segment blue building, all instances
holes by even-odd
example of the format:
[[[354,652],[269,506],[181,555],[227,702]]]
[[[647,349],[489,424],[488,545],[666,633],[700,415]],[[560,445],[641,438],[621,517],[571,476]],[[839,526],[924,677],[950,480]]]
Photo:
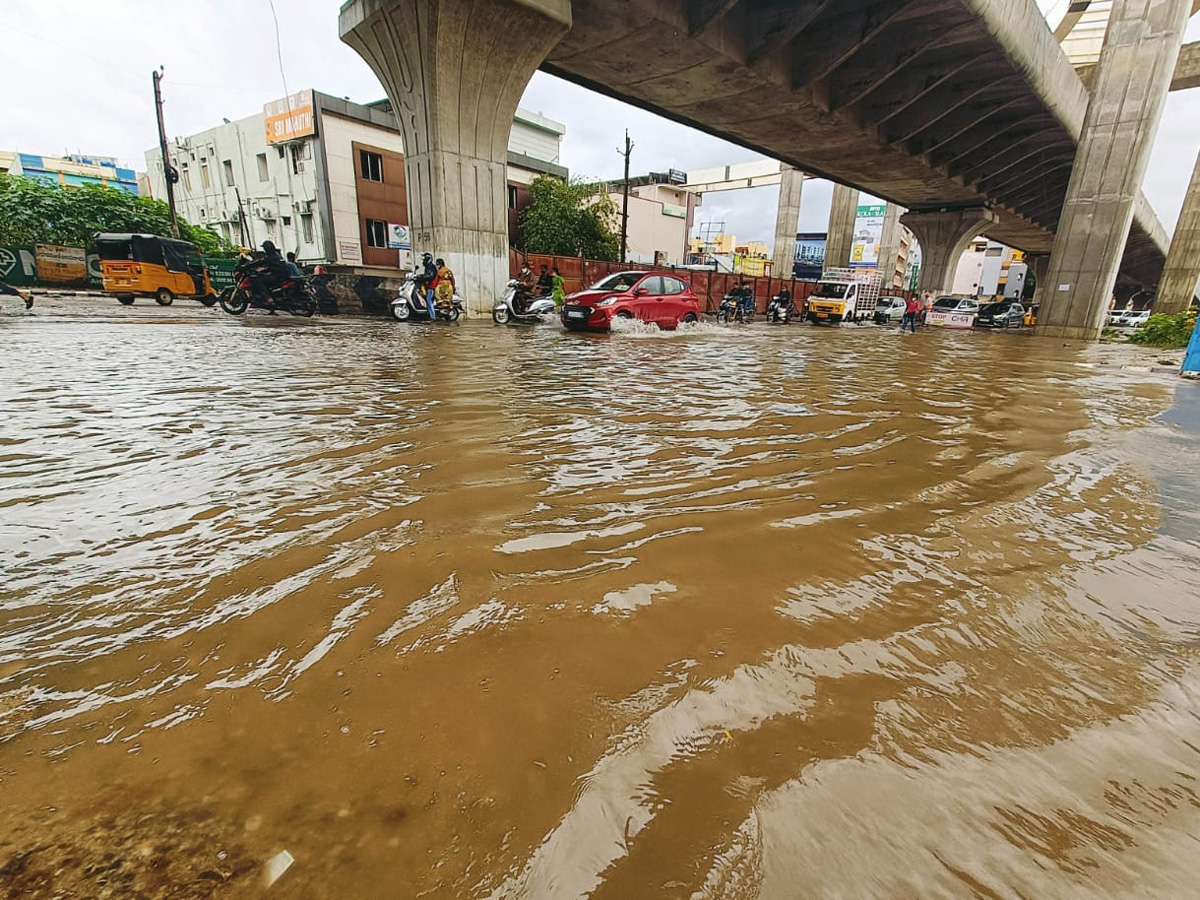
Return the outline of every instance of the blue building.
[[[18,152],[12,155],[8,170],[9,175],[19,175],[52,184],[66,186],[101,185],[135,194],[139,194],[137,173],[134,169],[120,167],[115,159],[104,157],[93,157],[78,155],[64,157],[46,156]]]

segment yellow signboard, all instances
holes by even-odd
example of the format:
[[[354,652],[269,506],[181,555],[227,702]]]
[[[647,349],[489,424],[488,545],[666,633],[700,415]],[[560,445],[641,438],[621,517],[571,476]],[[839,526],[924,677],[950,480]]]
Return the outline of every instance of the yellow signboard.
[[[309,89],[292,94],[287,97],[267,103],[264,107],[265,130],[267,144],[275,144],[295,140],[315,134],[315,121],[313,107],[313,91]]]
[[[38,244],[35,248],[38,280],[43,283],[74,284],[84,284],[87,280],[87,267],[86,254],[83,249],[54,245]]]

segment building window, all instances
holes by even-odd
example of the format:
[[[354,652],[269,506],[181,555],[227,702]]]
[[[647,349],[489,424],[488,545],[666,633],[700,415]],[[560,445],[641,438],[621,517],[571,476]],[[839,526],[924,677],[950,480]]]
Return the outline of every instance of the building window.
[[[181,171],[183,184],[186,190],[190,192],[192,188],[189,168],[188,170],[185,163]]]
[[[383,174],[382,157],[380,154],[371,152],[366,150],[360,150],[360,158],[361,174],[363,179],[378,182],[383,182]]]
[[[302,214],[300,217],[301,221],[303,240],[306,243],[310,244],[314,242],[313,217],[311,214]]]
[[[256,155],[259,179],[261,183],[269,180],[269,175],[266,155],[265,153],[261,153]]]
[[[278,159],[285,159],[285,145],[278,145],[277,149]]]
[[[231,187],[235,185],[233,168],[231,160],[223,160],[223,166],[226,186]]]
[[[301,162],[309,159],[310,155],[309,142],[305,141],[291,144],[291,155],[293,174],[300,174],[303,170]]]
[[[202,160],[200,164],[202,188],[207,189],[211,188],[211,182],[208,165],[206,161]]]
[[[510,209],[516,209],[518,201],[518,190],[516,186],[512,185],[507,185],[508,207]]]
[[[367,246],[386,249],[387,247],[387,232],[386,223],[380,220],[366,219]]]
[[[292,218],[289,216],[282,216],[282,224],[285,226],[290,226],[292,222]]]

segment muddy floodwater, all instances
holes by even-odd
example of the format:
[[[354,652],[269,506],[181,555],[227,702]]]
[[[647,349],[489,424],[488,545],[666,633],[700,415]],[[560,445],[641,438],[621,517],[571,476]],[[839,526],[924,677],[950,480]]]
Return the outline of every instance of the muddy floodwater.
[[[1194,898],[1200,821],[1200,388],[1153,369],[1153,359],[1011,335],[756,326],[594,336],[531,328],[227,316],[180,302],[170,309],[92,302],[0,317],[0,897],[361,898],[788,900],[943,898]]]

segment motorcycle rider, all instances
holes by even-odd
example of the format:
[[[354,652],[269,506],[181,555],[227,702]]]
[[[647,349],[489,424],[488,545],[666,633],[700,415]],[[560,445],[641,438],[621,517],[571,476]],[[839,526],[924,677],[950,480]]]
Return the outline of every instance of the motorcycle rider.
[[[251,278],[251,286],[256,299],[274,313],[269,293],[290,280],[290,273],[286,263],[273,241],[267,240],[262,243],[263,254],[259,262],[259,275]]]
[[[538,296],[543,296],[552,294],[554,285],[553,277],[549,272],[547,266],[543,264],[540,268],[540,273],[536,285]]]

